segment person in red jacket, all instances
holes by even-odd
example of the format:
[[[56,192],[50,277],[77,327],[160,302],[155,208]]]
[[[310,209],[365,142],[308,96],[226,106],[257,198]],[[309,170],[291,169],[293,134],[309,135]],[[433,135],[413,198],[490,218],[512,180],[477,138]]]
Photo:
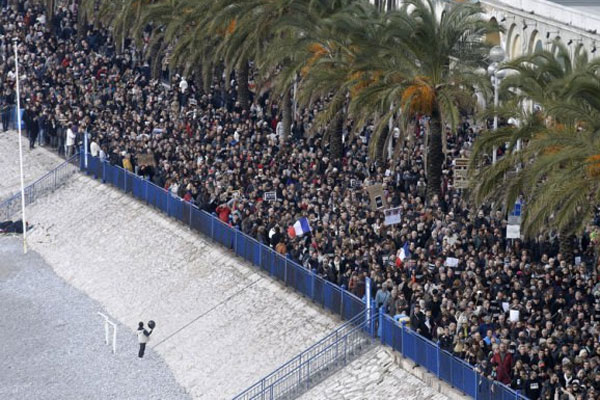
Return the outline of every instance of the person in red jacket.
[[[215,210],[218,215],[219,219],[225,223],[229,223],[229,216],[231,212],[231,210],[226,203],[224,203],[219,206]]]
[[[491,360],[492,365],[494,365],[496,369],[496,379],[501,382],[508,385],[511,381],[512,355],[507,351],[506,344],[502,343],[494,349],[494,353]]]

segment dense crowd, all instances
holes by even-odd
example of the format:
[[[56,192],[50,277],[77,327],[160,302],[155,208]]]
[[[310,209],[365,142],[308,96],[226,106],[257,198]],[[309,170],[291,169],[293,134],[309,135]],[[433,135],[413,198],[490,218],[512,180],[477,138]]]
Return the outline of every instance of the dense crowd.
[[[247,111],[236,100],[236,77],[216,77],[206,94],[190,79],[175,74],[167,84],[151,78],[151,68],[134,44],[127,40],[121,54],[107,31],[90,27],[84,32],[76,32],[77,6],[62,7],[50,21],[41,9],[20,0],[14,9],[3,7],[0,19],[0,81],[2,89],[2,122],[6,130],[10,109],[15,105],[13,38],[18,36],[21,67],[21,103],[25,109],[24,119],[31,142],[56,148],[60,154],[71,155],[88,134],[91,153],[143,176],[241,230],[362,298],[365,294],[365,277],[373,279],[375,302],[393,316],[407,315],[414,330],[476,366],[482,373],[517,389],[532,399],[593,399],[600,395],[600,288],[591,226],[576,244],[576,260],[567,260],[559,253],[557,236],[527,242],[506,240],[506,216],[499,212],[472,209],[460,192],[452,187],[452,161],[467,154],[479,130],[466,117],[456,132],[449,131],[442,195],[426,202],[423,135],[427,118],[416,119],[413,139],[384,163],[369,160],[366,147],[373,127],[366,126],[354,137],[345,130],[343,158],[331,159],[320,132],[313,132],[312,121],[322,104],[298,112],[289,138],[282,135],[281,109],[267,95],[254,97]],[[388,208],[401,207],[401,223],[386,227],[382,210],[373,210],[366,186],[382,183]],[[308,217],[311,233],[292,238],[286,230],[301,217]]]

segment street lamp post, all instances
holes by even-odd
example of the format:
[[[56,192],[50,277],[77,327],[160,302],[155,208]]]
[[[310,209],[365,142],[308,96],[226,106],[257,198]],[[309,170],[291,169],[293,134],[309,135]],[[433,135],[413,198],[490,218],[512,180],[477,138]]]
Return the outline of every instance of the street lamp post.
[[[27,227],[25,211],[25,201],[24,182],[22,145],[21,124],[20,90],[19,73],[18,48],[18,39],[13,37],[13,43],[15,59],[16,87],[17,113],[16,114],[18,136],[19,154],[20,175],[21,191],[22,221],[23,237],[23,244],[24,254],[27,254]]]
[[[498,127],[498,115],[497,110],[499,103],[499,86],[500,82],[505,76],[505,71],[499,69],[501,63],[505,58],[505,53],[501,46],[494,46],[490,51],[489,58],[492,63],[488,67],[488,74],[490,75],[494,91],[494,105],[495,111],[493,125],[493,130],[496,131]],[[492,161],[494,165],[497,160],[497,147],[493,147]]]

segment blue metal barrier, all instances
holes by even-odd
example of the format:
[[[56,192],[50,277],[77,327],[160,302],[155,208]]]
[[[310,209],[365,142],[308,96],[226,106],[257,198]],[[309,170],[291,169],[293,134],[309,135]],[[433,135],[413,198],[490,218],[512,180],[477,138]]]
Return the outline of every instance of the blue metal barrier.
[[[117,166],[111,166],[108,162],[89,157],[87,169],[88,174],[111,184],[160,210],[168,216],[183,222],[191,228],[232,250],[235,254],[252,263],[314,301],[326,309],[341,316],[344,320],[353,321],[365,313],[365,303],[353,294],[326,280],[240,231],[224,223],[214,216],[186,202],[164,189]],[[373,331],[376,321],[381,342],[387,345],[473,398],[484,400],[519,400],[527,398],[499,383],[490,381],[477,373],[471,365],[443,350],[439,346],[406,327],[400,325],[387,315],[377,313],[378,321],[372,320],[370,329],[361,325],[361,331]],[[319,352],[319,362],[315,357],[311,364],[299,359],[293,365],[289,363],[263,380],[260,387],[253,386],[237,399],[276,399],[310,381],[311,368],[318,369],[339,358],[331,354],[332,348],[340,352],[340,343]],[[29,195],[35,198],[37,194],[34,187]]]
[[[526,397],[496,381],[491,381],[477,373],[473,366],[454,356],[450,352],[441,349],[439,345],[423,337],[405,326],[398,323],[388,315],[379,314],[379,322],[381,326],[380,337],[382,343],[389,346],[417,364],[425,368],[442,380],[472,397],[479,400],[526,400]]]

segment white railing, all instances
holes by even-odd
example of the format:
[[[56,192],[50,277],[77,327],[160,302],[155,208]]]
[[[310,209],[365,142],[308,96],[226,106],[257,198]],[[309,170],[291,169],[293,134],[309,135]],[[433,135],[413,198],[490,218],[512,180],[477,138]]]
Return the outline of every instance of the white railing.
[[[109,332],[110,330],[109,325],[112,326],[113,330],[112,341],[112,346],[113,354],[116,354],[116,347],[117,329],[117,325],[108,319],[110,318],[104,314],[100,312],[97,312],[97,314],[103,317],[105,322],[104,321],[105,335],[105,341],[108,346],[110,342],[109,339]]]

